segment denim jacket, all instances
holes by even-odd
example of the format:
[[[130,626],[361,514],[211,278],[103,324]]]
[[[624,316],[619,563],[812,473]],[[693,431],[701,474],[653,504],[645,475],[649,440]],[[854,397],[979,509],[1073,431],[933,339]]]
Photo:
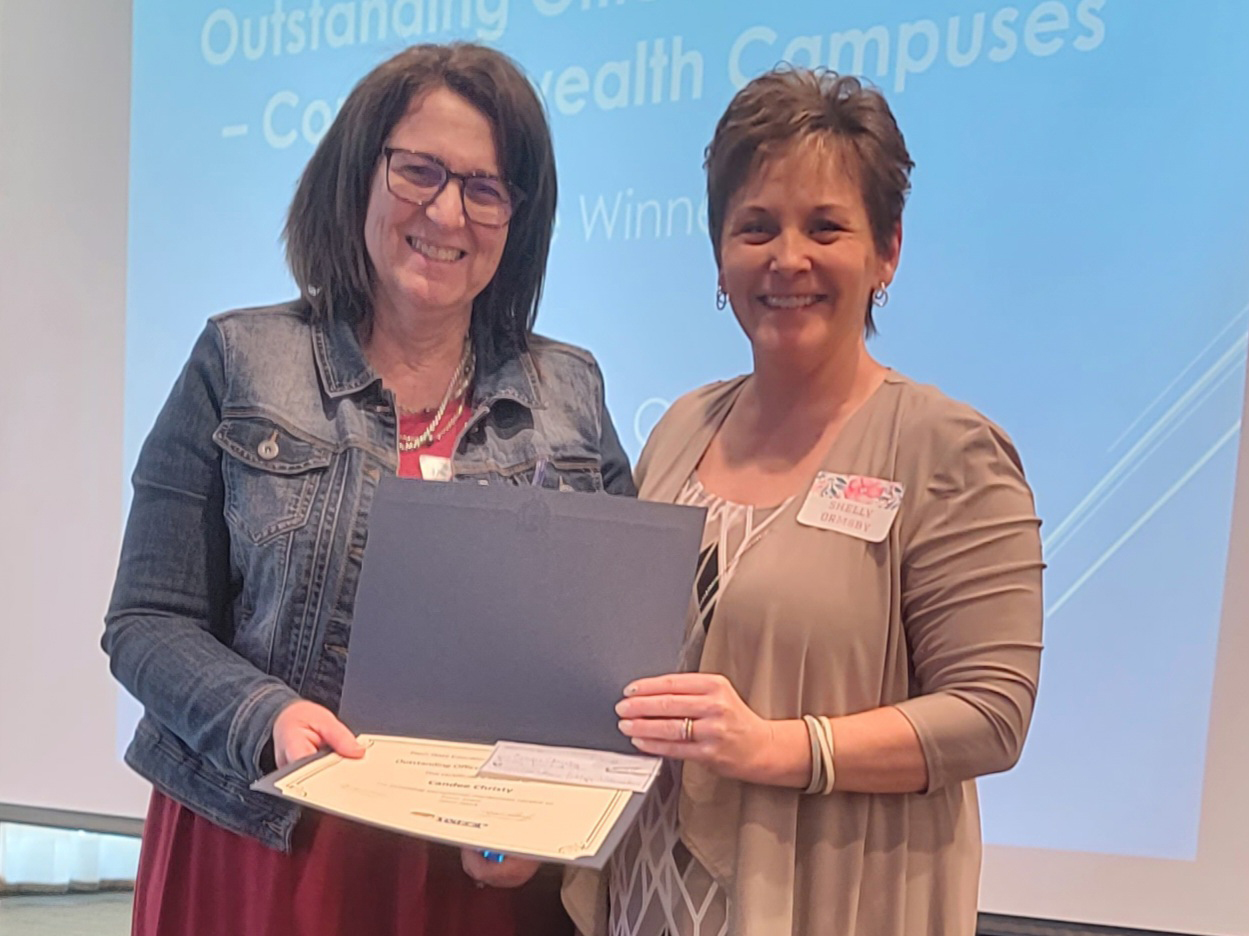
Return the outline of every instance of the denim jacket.
[[[302,696],[336,711],[340,698],[353,609],[371,501],[381,475],[398,470],[397,428],[394,401],[368,363],[350,324],[313,321],[290,305],[229,312],[209,320],[143,447],[133,476],[134,496],[102,643],[115,676],[146,708],[125,760],[158,788],[223,827],[288,851],[299,808],[248,788],[271,767],[271,729],[282,707]],[[534,336],[529,350],[476,379],[470,423],[458,440],[452,462],[456,478],[526,484],[541,457],[565,489],[635,494],[629,466],[605,407],[601,375],[593,357],[580,349]]]

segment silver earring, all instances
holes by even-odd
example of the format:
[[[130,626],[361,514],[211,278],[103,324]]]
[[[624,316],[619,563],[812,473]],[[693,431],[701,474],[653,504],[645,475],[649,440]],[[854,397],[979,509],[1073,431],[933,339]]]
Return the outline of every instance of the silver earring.
[[[721,287],[717,287],[715,302],[717,310],[723,310],[726,308],[728,299],[726,294]]]
[[[872,305],[879,308],[886,306],[889,300],[889,296],[886,284],[883,280],[876,290],[873,291],[871,298]]]

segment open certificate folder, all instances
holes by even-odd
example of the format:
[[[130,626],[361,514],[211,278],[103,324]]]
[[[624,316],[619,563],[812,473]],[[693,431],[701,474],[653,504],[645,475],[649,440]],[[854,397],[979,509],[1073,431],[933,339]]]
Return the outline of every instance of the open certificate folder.
[[[602,867],[631,823],[658,768],[658,759],[639,756],[618,729],[614,706],[629,681],[676,668],[702,531],[702,510],[519,486],[429,482],[384,478],[375,496],[357,596],[340,715],[367,747],[359,761],[322,753],[258,781],[255,788],[339,815],[430,839],[555,861]]]

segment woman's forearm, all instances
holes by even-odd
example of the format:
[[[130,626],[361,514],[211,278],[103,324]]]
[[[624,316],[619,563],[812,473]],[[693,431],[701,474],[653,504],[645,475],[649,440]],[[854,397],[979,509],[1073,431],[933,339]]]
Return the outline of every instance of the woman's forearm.
[[[911,793],[926,790],[928,782],[927,764],[918,738],[908,719],[892,705],[831,719],[833,737],[834,791],[870,793]],[[800,789],[806,789],[811,775],[811,744],[806,724],[801,718],[769,721],[771,738],[757,764],[744,779],[750,782]]]

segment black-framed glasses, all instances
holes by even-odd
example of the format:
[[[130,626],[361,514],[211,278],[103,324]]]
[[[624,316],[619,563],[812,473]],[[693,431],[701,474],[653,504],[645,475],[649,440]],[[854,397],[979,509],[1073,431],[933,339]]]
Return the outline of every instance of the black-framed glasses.
[[[507,224],[524,197],[524,193],[506,183],[497,176],[479,172],[464,174],[453,171],[434,155],[393,147],[385,147],[383,151],[387,161],[387,187],[394,196],[413,205],[424,206],[435,200],[452,178],[460,183],[461,200],[466,218],[483,226],[500,227]]]

